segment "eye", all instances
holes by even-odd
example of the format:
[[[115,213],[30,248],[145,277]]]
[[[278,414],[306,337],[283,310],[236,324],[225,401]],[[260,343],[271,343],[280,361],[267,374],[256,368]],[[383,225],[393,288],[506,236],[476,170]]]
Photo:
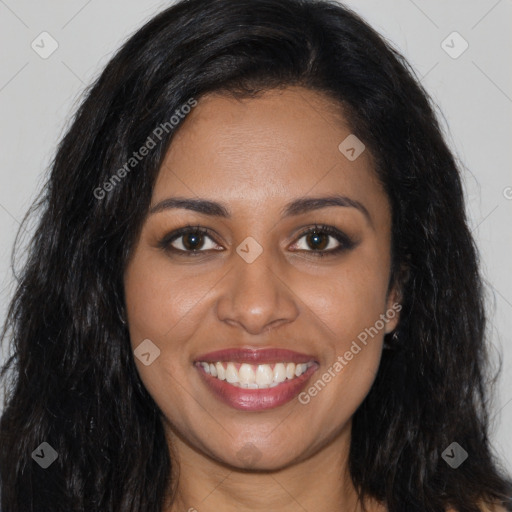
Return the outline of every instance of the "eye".
[[[323,256],[336,254],[350,249],[355,246],[355,242],[349,238],[346,234],[331,226],[315,225],[301,234],[299,241],[294,245],[299,246],[293,249],[308,252],[315,256]]]
[[[215,242],[214,235],[206,228],[199,226],[192,226],[188,225],[164,236],[158,243],[158,246],[164,250],[178,255],[189,256],[194,256],[211,251],[220,251],[225,250]],[[291,249],[293,251],[303,251],[311,254],[315,256],[322,256],[333,255],[352,248],[357,244],[341,231],[331,226],[315,225],[309,228],[300,235],[299,239]]]
[[[175,253],[180,253],[189,256],[193,256],[211,250],[219,250],[217,245],[208,229],[197,226],[186,226],[175,231],[165,236],[158,242],[158,246],[163,249]]]

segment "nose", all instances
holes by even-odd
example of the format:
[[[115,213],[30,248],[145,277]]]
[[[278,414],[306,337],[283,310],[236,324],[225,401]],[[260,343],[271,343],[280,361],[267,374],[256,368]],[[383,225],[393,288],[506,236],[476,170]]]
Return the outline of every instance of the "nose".
[[[234,266],[225,277],[221,294],[216,304],[217,314],[219,320],[242,329],[248,333],[254,335],[260,334],[271,328],[294,321],[299,314],[298,296],[296,297],[281,268],[278,259],[269,250],[265,250],[250,264],[237,254],[233,254]]]

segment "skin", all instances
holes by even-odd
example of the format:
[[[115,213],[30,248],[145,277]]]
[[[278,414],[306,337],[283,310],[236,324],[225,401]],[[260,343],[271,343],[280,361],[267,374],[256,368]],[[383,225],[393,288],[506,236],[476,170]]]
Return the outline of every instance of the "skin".
[[[165,510],[232,511],[361,510],[347,468],[353,414],[370,390],[380,362],[384,334],[395,329],[400,315],[396,314],[310,402],[303,406],[297,399],[270,410],[254,412],[238,411],[218,401],[204,384],[192,362],[201,354],[228,347],[280,347],[314,355],[319,366],[306,389],[348,351],[354,339],[395,305],[400,294],[390,284],[391,213],[388,199],[374,172],[371,155],[367,149],[354,161],[349,161],[337,147],[352,132],[339,107],[318,92],[293,87],[266,92],[258,98],[239,100],[217,93],[202,97],[176,134],[158,176],[150,206],[170,197],[202,198],[221,203],[231,212],[231,219],[216,217],[184,209],[165,209],[148,215],[125,272],[125,291],[130,334],[134,350],[147,337],[160,349],[160,355],[148,367],[135,358],[142,381],[162,411],[172,457],[179,462],[180,472],[176,502]],[[172,253],[158,246],[164,236],[188,224],[209,228],[216,239],[205,236],[198,257]],[[354,246],[337,254],[315,257],[315,245],[302,232],[316,223],[335,227],[356,242]],[[282,219],[281,208],[297,198],[335,195],[343,195],[364,205],[369,217],[353,206],[331,206]],[[264,251],[249,265],[235,250],[250,235]],[[340,245],[334,237],[323,234],[324,251]],[[368,511],[386,510],[379,503],[367,502]],[[172,245],[183,250],[186,236],[173,241]],[[250,464],[239,452],[253,454]]]

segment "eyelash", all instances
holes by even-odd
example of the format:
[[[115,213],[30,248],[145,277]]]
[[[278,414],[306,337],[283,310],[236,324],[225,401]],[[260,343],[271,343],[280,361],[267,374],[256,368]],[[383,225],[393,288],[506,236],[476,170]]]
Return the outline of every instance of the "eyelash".
[[[315,225],[301,232],[297,240],[301,239],[309,234],[315,233],[327,235],[335,239],[339,244],[337,248],[326,250],[306,250],[305,252],[310,253],[317,257],[331,256],[352,249],[356,244],[351,238],[337,229],[331,226],[315,224]],[[194,234],[203,236],[207,236],[217,243],[213,234],[209,229],[199,226],[188,225],[164,236],[158,243],[158,247],[168,252],[189,257],[195,257],[207,251],[201,250],[187,250],[177,249],[170,245],[175,241],[188,234]]]

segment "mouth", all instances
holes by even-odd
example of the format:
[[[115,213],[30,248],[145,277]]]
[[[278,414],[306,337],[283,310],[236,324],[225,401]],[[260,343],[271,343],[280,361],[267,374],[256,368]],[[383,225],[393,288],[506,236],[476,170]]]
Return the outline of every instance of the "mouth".
[[[202,380],[213,394],[224,403],[236,409],[247,411],[259,411],[277,407],[294,399],[302,390],[311,376],[320,366],[313,356],[282,349],[262,349],[258,350],[242,349],[228,349],[199,356],[193,364],[199,372]]]

